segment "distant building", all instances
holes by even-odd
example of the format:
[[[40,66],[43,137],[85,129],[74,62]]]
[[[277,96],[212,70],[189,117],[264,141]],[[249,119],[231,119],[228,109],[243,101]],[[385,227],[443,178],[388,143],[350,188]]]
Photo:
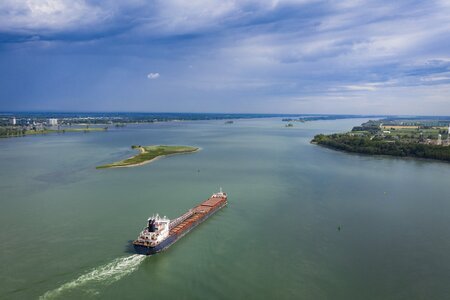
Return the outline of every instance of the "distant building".
[[[441,134],[438,134],[437,145],[442,145],[442,138]]]
[[[11,124],[12,125],[16,125],[17,123],[17,121],[15,117],[14,117],[10,120]]]
[[[54,118],[50,118],[49,120],[48,118],[48,124],[51,126],[57,126],[58,124],[58,119]]]

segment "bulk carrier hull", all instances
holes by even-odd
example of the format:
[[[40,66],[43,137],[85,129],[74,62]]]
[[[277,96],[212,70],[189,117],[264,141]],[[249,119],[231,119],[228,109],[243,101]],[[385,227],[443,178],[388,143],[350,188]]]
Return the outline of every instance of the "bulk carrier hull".
[[[158,244],[153,246],[148,244],[148,243],[136,240],[132,243],[137,254],[150,255],[158,253],[165,250],[200,224],[227,204],[227,194],[220,192],[222,193],[215,194],[207,200],[190,210],[187,213],[171,222],[170,235]],[[188,216],[183,219],[186,214]]]

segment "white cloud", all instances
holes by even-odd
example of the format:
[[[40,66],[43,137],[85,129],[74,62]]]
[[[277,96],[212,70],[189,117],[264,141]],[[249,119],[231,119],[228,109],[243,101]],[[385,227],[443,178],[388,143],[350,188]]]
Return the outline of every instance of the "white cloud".
[[[84,26],[100,23],[109,17],[109,13],[97,6],[92,5],[83,0],[73,0],[69,1],[61,0],[3,0],[0,4],[0,25],[1,31],[12,32],[40,32],[44,31],[57,32],[68,30],[79,29]]]
[[[150,28],[157,28],[159,32],[170,33],[186,33],[212,29],[217,28],[227,23],[241,19],[242,20],[260,14],[269,12],[284,5],[299,6],[314,2],[320,2],[320,0],[224,0],[220,1],[212,0],[198,0],[194,1],[178,0],[158,0],[156,10],[156,21],[149,25]]]
[[[152,80],[155,79],[159,78],[160,76],[160,74],[158,73],[149,73],[147,76],[147,78]]]
[[[365,84],[363,85],[349,85],[344,87],[345,89],[355,91],[375,91],[377,88],[374,86]]]
[[[391,81],[381,82],[369,82],[361,84],[353,84],[347,85],[334,89],[329,89],[332,91],[346,91],[344,90],[351,91],[375,91],[381,88],[391,87],[396,85],[398,81],[392,80]]]
[[[426,82],[444,81],[450,80],[450,73],[442,73],[444,74],[434,75],[427,76],[420,78],[421,81]]]

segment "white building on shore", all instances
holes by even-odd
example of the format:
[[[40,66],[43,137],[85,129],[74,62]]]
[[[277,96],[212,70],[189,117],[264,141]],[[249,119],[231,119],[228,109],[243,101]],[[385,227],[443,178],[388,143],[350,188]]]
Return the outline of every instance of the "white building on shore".
[[[48,118],[48,124],[51,126],[57,126],[58,124],[58,119],[54,118],[50,118],[49,120]]]
[[[13,126],[17,125],[17,121],[15,117],[13,117],[10,121],[11,125],[15,125]]]

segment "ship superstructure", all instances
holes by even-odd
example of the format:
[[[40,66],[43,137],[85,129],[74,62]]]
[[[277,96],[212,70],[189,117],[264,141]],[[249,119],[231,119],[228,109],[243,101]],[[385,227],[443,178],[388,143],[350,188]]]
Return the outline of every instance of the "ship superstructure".
[[[210,216],[227,204],[227,194],[220,189],[220,192],[214,194],[208,199],[197,206],[189,210],[184,214],[176,219],[170,220],[165,216],[161,218],[158,214],[153,216],[148,219],[147,224],[138,237],[133,243],[136,252],[140,254],[149,255],[157,253],[164,250],[190,231],[192,229],[205,220]]]
[[[170,221],[165,215],[162,219],[158,214],[149,218],[147,222],[147,226],[143,230],[136,241],[150,246],[155,247],[163,241],[169,236]]]

